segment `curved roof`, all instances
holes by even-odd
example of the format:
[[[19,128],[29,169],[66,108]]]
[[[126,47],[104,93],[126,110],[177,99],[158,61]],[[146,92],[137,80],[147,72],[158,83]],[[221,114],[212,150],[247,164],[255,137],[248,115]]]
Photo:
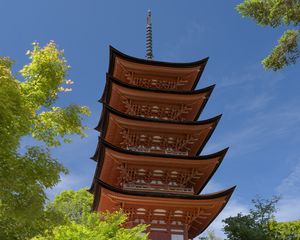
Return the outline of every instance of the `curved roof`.
[[[132,155],[141,156],[157,157],[166,158],[174,158],[192,160],[205,160],[216,157],[221,156],[225,156],[229,148],[229,147],[223,149],[217,152],[211,154],[196,156],[175,155],[169,154],[164,154],[148,152],[140,152],[124,149],[113,145],[106,141],[101,137],[99,137],[99,139],[95,153],[90,159],[91,159],[95,161],[99,161],[100,154],[100,150],[102,145],[107,148],[111,149],[118,152]]]
[[[169,67],[183,67],[187,68],[192,67],[199,66],[202,64],[207,62],[209,58],[210,57],[208,57],[198,60],[190,62],[169,62],[153,60],[148,60],[131,56],[124,53],[118,50],[112,46],[110,44],[109,48],[110,54],[110,61],[114,60],[115,57],[119,57],[127,60],[132,62],[136,62],[142,64],[151,65],[155,65]],[[109,68],[109,73],[112,73],[112,70],[114,69]],[[113,67],[113,64],[109,66],[109,67]]]
[[[100,179],[112,185],[109,181],[115,182],[118,177],[119,171],[118,166],[110,160],[117,160],[117,165],[122,162],[130,164],[133,166],[136,165],[153,168],[155,167],[167,169],[171,164],[175,170],[175,168],[186,171],[194,168],[197,172],[193,181],[195,194],[198,194],[202,191],[221,163],[228,149],[227,148],[215,153],[207,155],[193,157],[173,155],[168,155],[145,153],[144,154],[119,148],[112,145],[100,138],[94,160],[98,161],[97,167],[95,173],[95,177],[106,176],[106,179]],[[114,166],[118,170],[114,174],[112,173]],[[107,177],[107,172],[103,168],[104,164],[106,170],[110,171],[110,173]],[[109,161],[111,162],[104,162]]]
[[[210,86],[196,91],[179,91],[175,90],[171,91],[156,89],[151,89],[128,84],[117,79],[107,75],[106,86],[100,101],[107,104],[117,110],[130,115],[142,115],[146,117],[157,117],[163,119],[171,119],[180,121],[187,120],[197,120],[199,116],[206,104],[213,90],[215,85]]]
[[[126,145],[126,149],[129,146],[138,146],[144,141],[141,137],[145,138],[150,141],[151,138],[158,148],[160,146],[159,142],[164,141],[166,145],[166,148],[176,143],[176,148],[181,149],[179,154],[186,154],[192,156],[198,155],[206,144],[214,130],[221,116],[220,115],[213,118],[201,121],[184,121],[180,122],[171,120],[152,119],[128,115],[119,112],[104,104],[101,119],[96,129],[102,132],[102,137],[107,141],[116,146]],[[156,151],[155,149],[151,148],[151,151]],[[141,147],[146,146],[144,143]],[[126,144],[130,141],[130,145]]]
[[[157,192],[137,191],[139,192],[135,191],[126,190],[114,187],[96,178],[96,183],[105,188],[116,193],[118,193],[130,196],[138,196],[147,197],[164,198],[179,199],[200,200],[204,200],[216,198],[221,197],[225,197],[231,195],[236,187],[236,186],[217,192],[208,194],[196,195],[187,195],[181,194],[165,193]]]
[[[110,81],[115,83],[122,86],[132,89],[140,90],[145,91],[156,93],[160,93],[173,94],[171,93],[178,94],[189,95],[198,94],[206,92],[211,91],[213,90],[216,84],[214,84],[204,88],[193,90],[179,90],[173,89],[175,90],[157,89],[147,88],[145,87],[133,85],[120,80],[107,73],[106,75],[106,79],[108,80],[110,80],[106,82],[106,85],[110,83],[108,82]],[[102,96],[99,102],[102,102],[102,99],[105,97],[103,96]],[[103,92],[103,95],[105,94],[105,89]]]
[[[151,118],[147,118],[139,116],[129,115],[116,110],[105,103],[103,103],[103,107],[102,114],[101,118],[98,124],[95,128],[95,130],[102,131],[103,125],[103,121],[105,121],[104,116],[107,113],[111,113],[123,118],[129,119],[130,120],[134,120],[146,122],[161,123],[171,124],[184,125],[203,125],[211,123],[218,123],[222,116],[222,114],[220,114],[214,117],[208,119],[196,121],[184,121],[170,120]]]
[[[209,225],[218,215],[226,205],[234,190],[235,186],[226,190],[210,194],[200,195],[190,195],[176,194],[160,193],[139,191],[139,192],[124,190],[111,186],[98,179],[95,179],[96,184],[95,199],[94,197],[93,209],[98,211],[113,210],[117,210],[124,203],[123,207],[130,206],[131,210],[135,205],[136,209],[141,208],[141,204],[147,208],[153,206],[159,206],[159,208],[174,209],[181,209],[184,214],[189,212],[198,213],[193,218],[189,218],[189,228],[188,232],[189,238],[195,237],[205,230]],[[101,201],[99,200],[101,195]]]
[[[109,74],[115,77],[119,74],[115,72],[118,71],[116,67],[117,64],[121,64],[123,69],[127,72],[141,72],[152,75],[150,73],[155,72],[157,77],[161,72],[162,76],[171,76],[172,70],[175,76],[182,76],[186,78],[187,82],[186,86],[181,86],[176,89],[181,89],[190,90],[195,89],[198,82],[208,61],[208,57],[197,61],[186,63],[163,62],[161,61],[147,60],[134,57],[125,54],[110,46],[110,50],[109,71],[108,69]],[[126,81],[123,77],[119,80]],[[190,76],[187,78],[188,74]]]

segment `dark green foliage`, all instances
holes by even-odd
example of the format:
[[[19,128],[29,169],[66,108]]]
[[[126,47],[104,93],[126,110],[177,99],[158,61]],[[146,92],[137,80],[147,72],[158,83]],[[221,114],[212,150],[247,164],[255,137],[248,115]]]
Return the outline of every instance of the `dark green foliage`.
[[[240,213],[236,216],[227,218],[222,221],[225,223],[224,230],[225,234],[227,235],[228,239],[233,240],[264,240],[269,239],[268,222],[274,219],[274,214],[276,211],[276,205],[279,200],[279,197],[274,197],[270,200],[267,200],[259,198],[254,199],[252,202],[254,204],[254,208],[250,209],[250,213],[246,215]]]
[[[300,22],[300,0],[245,0],[244,2],[238,5],[236,9],[241,15],[245,17],[249,17],[255,20],[259,25],[264,26],[270,26],[274,28],[278,27],[283,25],[288,26],[298,27]],[[278,44],[273,50],[269,56],[262,61],[262,63],[266,69],[271,69],[275,71],[281,69],[286,66],[291,64],[295,64],[300,55],[299,47],[298,47],[300,36],[299,29],[291,29],[286,31],[280,39],[279,38]]]
[[[263,65],[267,68],[269,69],[273,69],[275,71],[280,69],[286,66],[291,64],[295,64],[300,55],[298,44],[300,37],[300,35],[299,30],[287,30],[279,40],[277,46],[275,47],[270,55],[262,61]]]
[[[225,223],[224,231],[228,238],[228,239],[233,240],[262,240],[266,239],[266,235],[264,231],[264,228],[258,223],[255,220],[252,215],[242,215],[240,212],[237,216],[233,217],[226,218],[226,219],[222,221]]]

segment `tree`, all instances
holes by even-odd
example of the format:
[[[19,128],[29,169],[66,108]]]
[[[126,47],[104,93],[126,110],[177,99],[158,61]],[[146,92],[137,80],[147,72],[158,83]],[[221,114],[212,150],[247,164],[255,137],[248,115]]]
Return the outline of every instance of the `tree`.
[[[227,218],[222,221],[225,223],[224,230],[225,233],[230,240],[241,240],[239,239],[248,240],[264,240],[268,239],[269,234],[268,227],[268,222],[274,220],[274,214],[276,211],[276,205],[279,200],[279,197],[274,197],[270,200],[261,199],[259,197],[251,201],[254,205],[254,209],[250,209],[249,214],[245,215],[238,213],[237,216]]]
[[[254,19],[256,23],[262,26],[270,26],[274,28],[282,26],[299,26],[300,20],[300,0],[244,0],[244,2],[236,6],[237,11],[244,17],[250,17]],[[299,45],[300,33],[300,29],[290,29],[285,31],[281,38],[278,40],[278,44],[273,50],[270,55],[265,58],[262,63],[266,69],[271,69],[275,71],[281,69],[286,66],[291,64],[295,64],[300,55]]]
[[[270,221],[268,225],[269,235],[270,239],[275,240],[295,240],[300,239],[300,220],[296,221],[288,222],[282,222]]]
[[[49,204],[47,208],[48,211],[55,212],[63,218],[65,222],[33,238],[32,240],[79,240],[83,239],[86,240],[104,240],[108,239],[121,240],[147,240],[147,234],[142,234],[146,226],[144,225],[139,225],[130,229],[126,229],[121,226],[126,220],[126,215],[120,211],[113,213],[106,212],[101,214],[90,211],[93,198],[92,194],[88,193],[85,188],[76,192],[71,190],[64,191],[54,198],[54,202]]]
[[[69,134],[76,134],[85,137],[82,121],[83,115],[89,115],[89,108],[76,105],[70,105],[63,108],[55,106],[59,92],[67,92],[72,90],[64,85],[73,84],[71,80],[66,79],[69,67],[63,55],[63,51],[59,50],[53,41],[42,48],[38,43],[33,43],[33,51],[26,51],[31,62],[20,70],[20,75],[13,75],[12,70],[13,61],[6,57],[0,57],[0,147],[0,239],[8,240],[27,239],[42,231],[51,224],[49,219],[56,219],[55,213],[43,211],[46,198],[45,189],[50,188],[59,182],[61,173],[67,173],[67,169],[56,159],[51,157],[49,147],[60,146],[62,141],[70,142]],[[42,143],[37,146],[28,147],[25,151],[20,151],[21,139],[27,136],[31,136]],[[16,80],[17,76],[24,80]]]
[[[84,214],[89,213],[91,209],[93,200],[93,195],[88,192],[86,188],[76,191],[70,190],[66,190],[62,192],[56,196],[55,197],[53,202],[48,203],[47,208],[47,210],[51,210],[49,211],[54,212],[61,213],[64,217],[64,218],[74,222],[79,223],[82,219]]]

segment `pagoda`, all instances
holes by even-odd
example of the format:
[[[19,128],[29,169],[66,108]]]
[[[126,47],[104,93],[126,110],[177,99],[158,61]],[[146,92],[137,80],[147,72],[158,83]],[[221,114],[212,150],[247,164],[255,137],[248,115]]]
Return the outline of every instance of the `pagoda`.
[[[201,155],[202,150],[212,134],[221,116],[217,116],[206,120],[197,121],[210,96],[214,86],[210,86],[199,90],[194,90],[209,58],[189,63],[173,63],[156,61],[152,60],[151,27],[150,11],[147,20],[147,59],[140,59],[126,55],[110,46],[110,53],[109,68],[106,78],[106,85],[100,101],[103,105],[102,115],[96,128],[100,133],[96,151],[92,159],[96,161],[97,165],[92,186],[90,190],[94,195],[93,211],[114,211],[122,209],[128,216],[126,226],[131,227],[141,223],[148,224],[149,239],[156,240],[184,240],[191,239],[202,233],[224,208],[234,190],[234,187],[220,192],[209,194],[200,194],[221,163],[228,149],[227,148],[209,155]]]

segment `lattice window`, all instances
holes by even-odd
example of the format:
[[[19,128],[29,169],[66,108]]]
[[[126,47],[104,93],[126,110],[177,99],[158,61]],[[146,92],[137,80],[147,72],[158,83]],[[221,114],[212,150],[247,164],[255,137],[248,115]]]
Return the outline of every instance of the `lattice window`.
[[[185,115],[189,113],[192,109],[191,105],[183,104],[177,104],[171,103],[167,104],[159,103],[144,102],[140,101],[136,101],[122,97],[124,98],[123,102],[126,109],[126,114],[131,115],[151,118],[169,120],[186,120]]]
[[[158,208],[160,209],[154,208],[145,208],[145,210],[140,208],[135,209],[134,207],[125,207],[124,212],[129,216],[128,220],[133,222],[151,224],[151,227],[159,228],[163,228],[168,226],[169,230],[175,233],[176,231],[179,235],[184,230],[184,226],[189,225],[198,215],[199,209],[168,209]],[[202,216],[204,218],[208,217],[203,212]]]
[[[139,73],[134,70],[129,69],[119,62],[119,63],[121,67],[121,75],[125,76],[126,80],[131,84],[147,88],[164,89],[179,89],[187,84],[189,82],[180,76],[168,76],[155,74],[155,76],[151,76],[151,74],[148,74],[148,76]]]
[[[184,80],[183,79],[179,77],[175,79],[163,79],[147,77],[143,76],[133,75],[133,77],[129,80],[130,82],[130,84],[136,85],[141,87],[159,89],[163,89],[174,90],[178,89],[182,86],[186,85],[188,81]]]
[[[124,148],[129,150],[143,152],[154,152],[170,154],[183,155],[187,155],[191,149],[190,147],[198,140],[200,134],[188,134],[173,136],[175,135],[158,133],[156,134],[152,132],[150,133],[145,132],[141,133],[127,129],[122,129],[121,133],[123,140],[120,145]]]
[[[189,169],[178,169],[176,170],[168,168],[163,168],[157,169],[154,167],[141,167],[133,165],[121,164],[118,168],[120,172],[119,184],[122,188],[130,190],[137,190],[158,191],[176,193],[194,194],[193,184],[195,180],[200,178],[204,174],[198,170],[193,168]]]

